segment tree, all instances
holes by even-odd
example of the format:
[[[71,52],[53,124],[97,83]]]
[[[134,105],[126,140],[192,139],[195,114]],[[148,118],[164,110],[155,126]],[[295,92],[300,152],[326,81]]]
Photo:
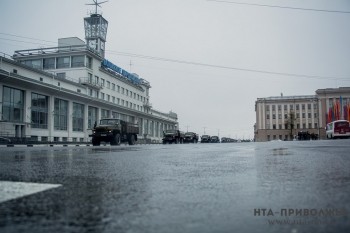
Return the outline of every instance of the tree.
[[[285,125],[286,123],[287,125],[290,130],[290,135],[293,136],[293,130],[295,127],[295,123],[296,119],[295,114],[294,112],[290,112],[288,113],[288,117],[285,121]]]

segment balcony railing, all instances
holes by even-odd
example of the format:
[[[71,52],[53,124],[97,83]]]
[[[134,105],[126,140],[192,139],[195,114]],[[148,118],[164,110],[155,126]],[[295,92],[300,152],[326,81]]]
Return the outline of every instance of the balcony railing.
[[[147,108],[152,108],[152,104],[148,101],[147,101],[143,103],[143,106]]]
[[[103,88],[103,85],[100,83],[96,81],[92,80],[88,77],[82,77],[78,79],[80,84],[88,86],[92,88],[97,89],[99,90]]]

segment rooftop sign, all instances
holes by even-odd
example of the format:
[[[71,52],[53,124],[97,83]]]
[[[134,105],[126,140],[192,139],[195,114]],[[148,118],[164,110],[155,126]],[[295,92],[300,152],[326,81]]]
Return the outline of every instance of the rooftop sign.
[[[101,62],[101,66],[106,68],[117,73],[121,75],[132,82],[133,83],[137,85],[141,84],[141,79],[134,75],[124,70],[106,59],[105,59]]]

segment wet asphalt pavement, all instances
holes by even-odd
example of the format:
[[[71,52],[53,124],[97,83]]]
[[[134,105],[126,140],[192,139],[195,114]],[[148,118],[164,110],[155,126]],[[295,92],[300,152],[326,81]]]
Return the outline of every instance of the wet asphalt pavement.
[[[7,200],[0,201],[0,232],[114,232],[126,232],[130,233],[147,232],[248,232],[288,232],[292,233],[313,232],[350,232],[350,139],[329,141],[280,142],[254,143],[161,145],[81,147],[55,148],[45,147],[23,148],[0,148],[0,181],[25,182],[20,184],[50,184],[46,190],[16,198],[8,191],[10,182],[0,185],[0,196]],[[9,195],[11,199],[6,199],[5,195]],[[32,190],[33,185],[26,188]]]

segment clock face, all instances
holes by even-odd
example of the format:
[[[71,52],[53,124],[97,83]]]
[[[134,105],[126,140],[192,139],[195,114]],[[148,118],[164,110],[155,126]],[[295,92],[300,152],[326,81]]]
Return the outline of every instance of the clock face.
[[[95,49],[96,49],[96,41],[94,40],[90,40],[89,43],[89,47]]]

